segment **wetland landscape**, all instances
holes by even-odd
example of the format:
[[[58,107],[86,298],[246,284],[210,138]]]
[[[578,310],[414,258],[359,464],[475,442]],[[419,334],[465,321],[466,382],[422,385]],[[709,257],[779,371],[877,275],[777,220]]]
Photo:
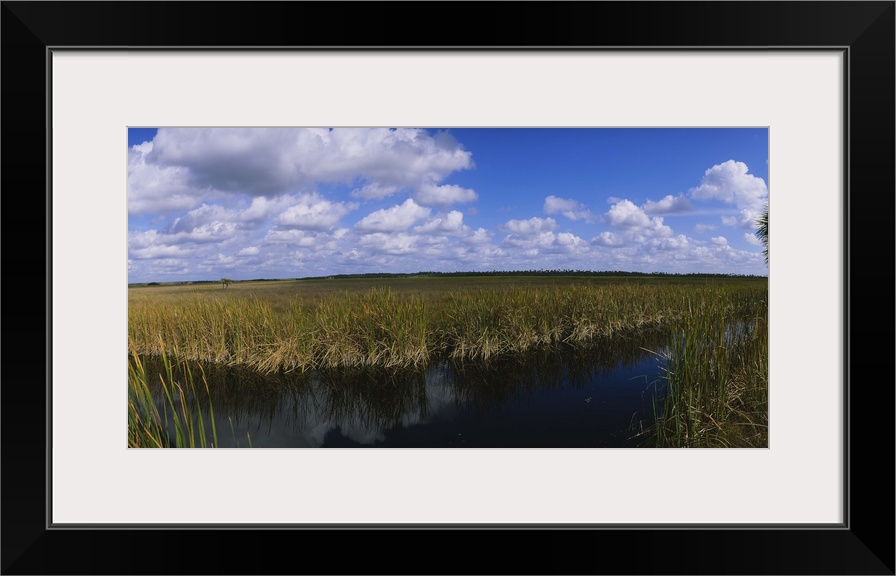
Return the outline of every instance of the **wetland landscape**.
[[[767,278],[579,275],[535,275],[412,275],[396,277],[237,282],[224,289],[219,284],[133,287],[129,289],[130,446],[309,447],[518,447],[767,446]]]
[[[146,128],[128,128],[128,448],[251,448],[768,448],[768,130],[764,128]]]

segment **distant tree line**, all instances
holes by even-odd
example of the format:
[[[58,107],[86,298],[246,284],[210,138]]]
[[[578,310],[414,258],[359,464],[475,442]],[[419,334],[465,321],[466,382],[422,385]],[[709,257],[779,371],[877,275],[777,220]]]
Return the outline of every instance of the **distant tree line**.
[[[669,277],[694,278],[759,277],[754,275],[710,273],[676,273],[654,272],[648,273],[624,271],[589,271],[565,269],[566,270],[532,270],[510,271],[481,271],[447,272],[428,271],[412,273],[380,273],[342,274],[316,277],[296,278],[296,280],[351,279],[377,279],[411,277],[479,277],[502,276],[565,276],[588,277]]]
[[[412,273],[389,273],[383,272],[373,273],[344,274],[286,279],[269,279],[260,278],[242,282],[261,282],[283,280],[321,280],[344,279],[376,279],[424,277],[521,277],[548,277],[552,276],[575,277],[640,277],[647,278],[658,277],[681,278],[757,278],[765,276],[738,274],[706,273],[684,273],[612,271],[592,271],[565,269],[561,270],[536,270],[503,271],[469,271],[449,272],[427,271]],[[225,288],[228,284],[238,282],[229,279],[214,280],[203,280],[159,283],[157,282],[130,284],[130,286],[141,286],[207,284],[222,283]]]

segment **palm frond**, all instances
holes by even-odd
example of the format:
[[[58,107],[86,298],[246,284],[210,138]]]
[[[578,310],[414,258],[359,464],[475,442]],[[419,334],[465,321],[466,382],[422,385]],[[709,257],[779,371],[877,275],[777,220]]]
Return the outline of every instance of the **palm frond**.
[[[767,265],[769,261],[769,209],[767,204],[765,211],[757,220],[757,229],[755,234],[759,240],[763,243],[764,247],[763,253]]]

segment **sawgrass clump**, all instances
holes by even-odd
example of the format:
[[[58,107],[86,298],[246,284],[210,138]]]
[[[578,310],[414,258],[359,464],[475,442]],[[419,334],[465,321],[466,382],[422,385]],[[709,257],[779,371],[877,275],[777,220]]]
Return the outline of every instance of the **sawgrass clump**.
[[[201,405],[197,402],[201,395],[197,380],[199,380],[206,399],[210,398],[209,389],[204,374],[194,375],[188,363],[184,361],[175,369],[175,360],[169,358],[163,347],[160,351],[161,372],[152,376],[139,356],[135,354],[133,343],[129,343],[130,353],[128,359],[128,437],[127,444],[129,448],[201,447],[215,447],[218,443],[213,406],[209,399],[207,404],[210,426],[206,428]],[[161,407],[155,402],[158,396],[162,398]]]
[[[671,339],[667,350],[661,353],[666,357],[666,376],[661,382],[654,405],[655,423],[646,433],[648,444],[660,447],[768,447],[768,321],[767,306],[756,306],[755,315],[732,322],[723,304],[717,302],[710,309],[676,318],[670,327]]]

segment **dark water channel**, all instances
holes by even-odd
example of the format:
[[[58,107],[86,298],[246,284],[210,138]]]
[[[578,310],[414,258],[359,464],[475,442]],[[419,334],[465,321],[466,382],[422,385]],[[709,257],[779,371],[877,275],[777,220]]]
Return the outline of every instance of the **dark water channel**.
[[[263,375],[244,369],[228,369],[204,366],[214,408],[219,447],[251,447],[282,448],[365,448],[635,448],[643,441],[635,435],[652,421],[652,396],[662,387],[663,361],[657,354],[666,338],[659,334],[643,334],[633,337],[604,342],[588,348],[555,348],[483,363],[456,364],[444,361],[421,370],[341,370]],[[146,360],[149,373],[153,370],[153,360]]]

